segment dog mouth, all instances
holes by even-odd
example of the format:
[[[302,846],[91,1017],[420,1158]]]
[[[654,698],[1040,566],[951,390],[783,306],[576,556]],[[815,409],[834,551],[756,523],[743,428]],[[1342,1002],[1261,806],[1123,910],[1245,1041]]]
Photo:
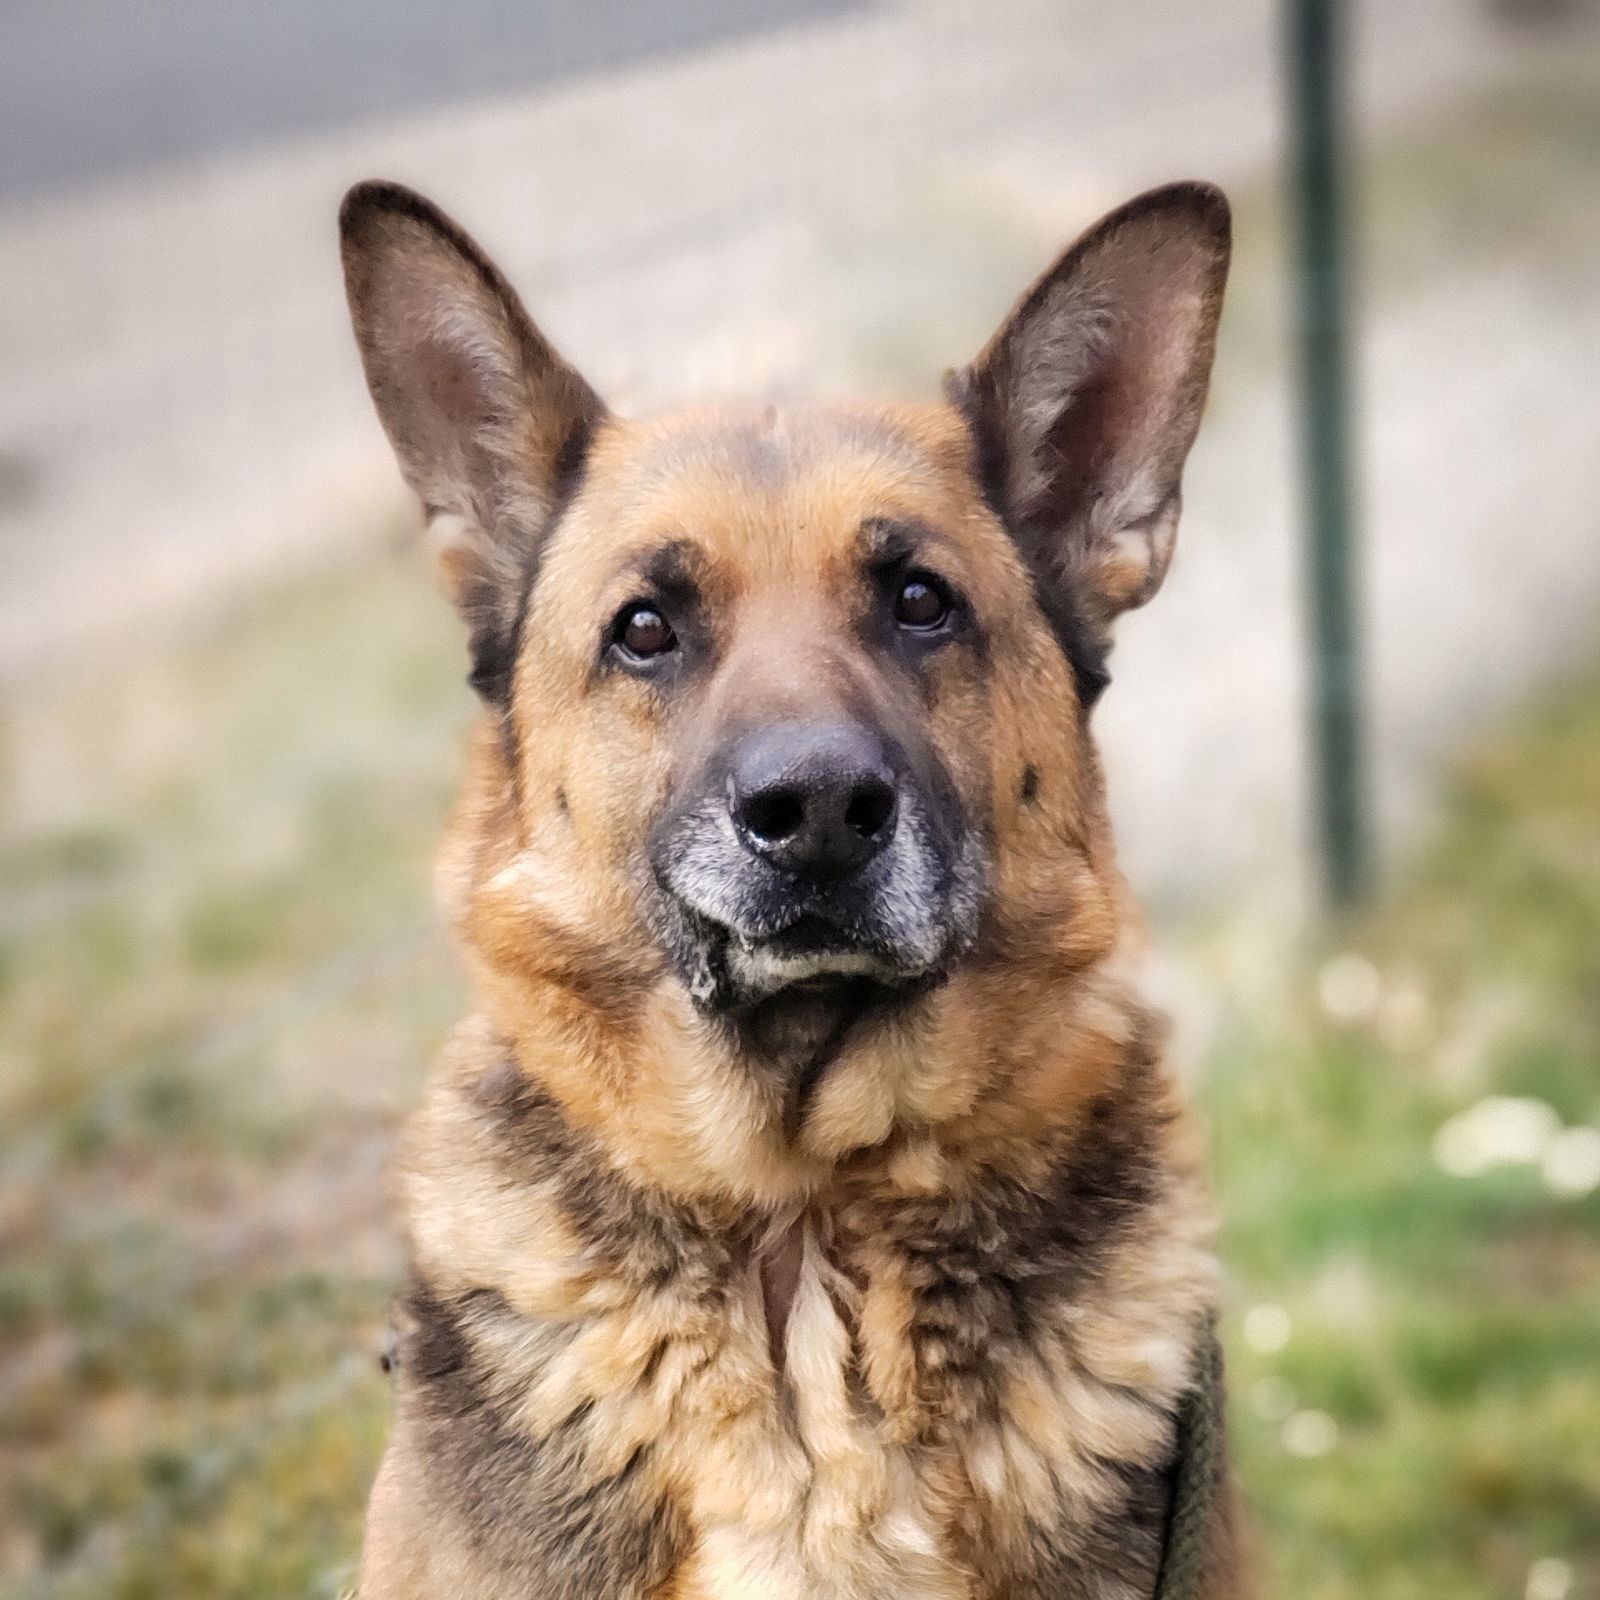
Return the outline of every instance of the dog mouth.
[[[786,995],[803,1002],[886,995],[928,985],[940,965],[937,953],[900,949],[887,939],[868,936],[814,912],[802,912],[780,928],[748,932],[715,918],[674,896],[675,945],[695,1000],[711,1012],[741,1014]]]
[[[744,992],[757,996],[791,988],[826,990],[851,981],[864,980],[892,988],[921,975],[918,971],[908,970],[903,958],[878,945],[851,939],[842,929],[813,914],[801,914],[789,926],[767,937],[744,939],[729,928],[722,952],[730,975]]]

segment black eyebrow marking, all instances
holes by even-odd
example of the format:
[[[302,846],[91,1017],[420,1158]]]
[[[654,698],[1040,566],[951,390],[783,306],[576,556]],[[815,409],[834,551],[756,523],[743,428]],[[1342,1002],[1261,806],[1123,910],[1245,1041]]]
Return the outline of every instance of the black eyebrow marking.
[[[640,553],[627,569],[664,600],[691,602],[698,598],[706,577],[704,555],[689,539],[677,538]]]
[[[883,516],[867,518],[861,525],[858,535],[858,543],[864,565],[875,570],[882,571],[907,562],[929,546],[940,549],[946,543],[932,528],[917,519]]]

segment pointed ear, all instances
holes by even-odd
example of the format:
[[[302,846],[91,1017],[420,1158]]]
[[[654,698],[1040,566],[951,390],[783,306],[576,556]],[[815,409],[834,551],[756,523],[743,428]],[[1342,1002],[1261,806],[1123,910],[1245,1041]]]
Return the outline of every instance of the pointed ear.
[[[1030,289],[971,367],[947,380],[947,392],[975,433],[986,487],[1033,570],[1047,608],[1103,657],[1114,616],[1147,600],[1160,584],[1171,556],[1178,517],[1182,467],[1196,433],[1206,392],[1230,249],[1229,208],[1220,190],[1187,182],[1151,191],[1111,213],[1066,251]]]
[[[503,699],[508,687],[519,612],[543,534],[577,472],[604,406],[580,375],[563,361],[533,324],[507,282],[474,242],[434,205],[400,185],[368,181],[349,191],[340,213],[343,266],[353,323],[370,390],[406,480],[421,498],[439,549],[443,582],[470,625],[474,686],[489,700]]]

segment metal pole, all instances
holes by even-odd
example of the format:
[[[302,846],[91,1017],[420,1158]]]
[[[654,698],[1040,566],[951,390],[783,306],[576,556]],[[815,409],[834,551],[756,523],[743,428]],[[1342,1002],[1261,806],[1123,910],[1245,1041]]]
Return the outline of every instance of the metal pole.
[[[1304,510],[1308,540],[1316,805],[1324,891],[1331,906],[1339,910],[1355,902],[1368,881],[1369,861],[1360,701],[1354,536],[1351,511],[1345,323],[1346,291],[1344,248],[1349,234],[1341,121],[1346,8],[1339,0],[1287,0],[1291,147],[1291,196],[1299,281],[1299,343]]]

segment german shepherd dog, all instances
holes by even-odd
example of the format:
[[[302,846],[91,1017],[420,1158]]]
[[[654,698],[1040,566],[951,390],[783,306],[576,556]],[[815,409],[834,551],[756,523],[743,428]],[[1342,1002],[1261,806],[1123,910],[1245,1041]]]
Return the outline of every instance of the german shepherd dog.
[[[1185,1422],[1216,1404],[1216,1274],[1200,1143],[1162,1059],[1161,1028],[1134,988],[1138,922],[1114,859],[1089,713],[1103,687],[1112,619],[1154,593],[1173,553],[1182,468],[1202,414],[1230,245],[1227,202],[1203,183],[1166,186],[1123,205],[1078,240],[1029,289],[989,344],[933,404],[719,405],[643,422],[617,418],[536,329],[503,276],[455,223],[406,188],[367,182],[342,208],[343,259],[357,339],[378,413],[437,540],[445,585],[465,619],[480,710],[437,878],[476,993],[405,1140],[399,1171],[412,1274],[395,1314],[396,1423],[370,1502],[360,1582],[366,1599],[695,1600],[1230,1600],[1245,1590],[1240,1536],[1216,1429]]]

